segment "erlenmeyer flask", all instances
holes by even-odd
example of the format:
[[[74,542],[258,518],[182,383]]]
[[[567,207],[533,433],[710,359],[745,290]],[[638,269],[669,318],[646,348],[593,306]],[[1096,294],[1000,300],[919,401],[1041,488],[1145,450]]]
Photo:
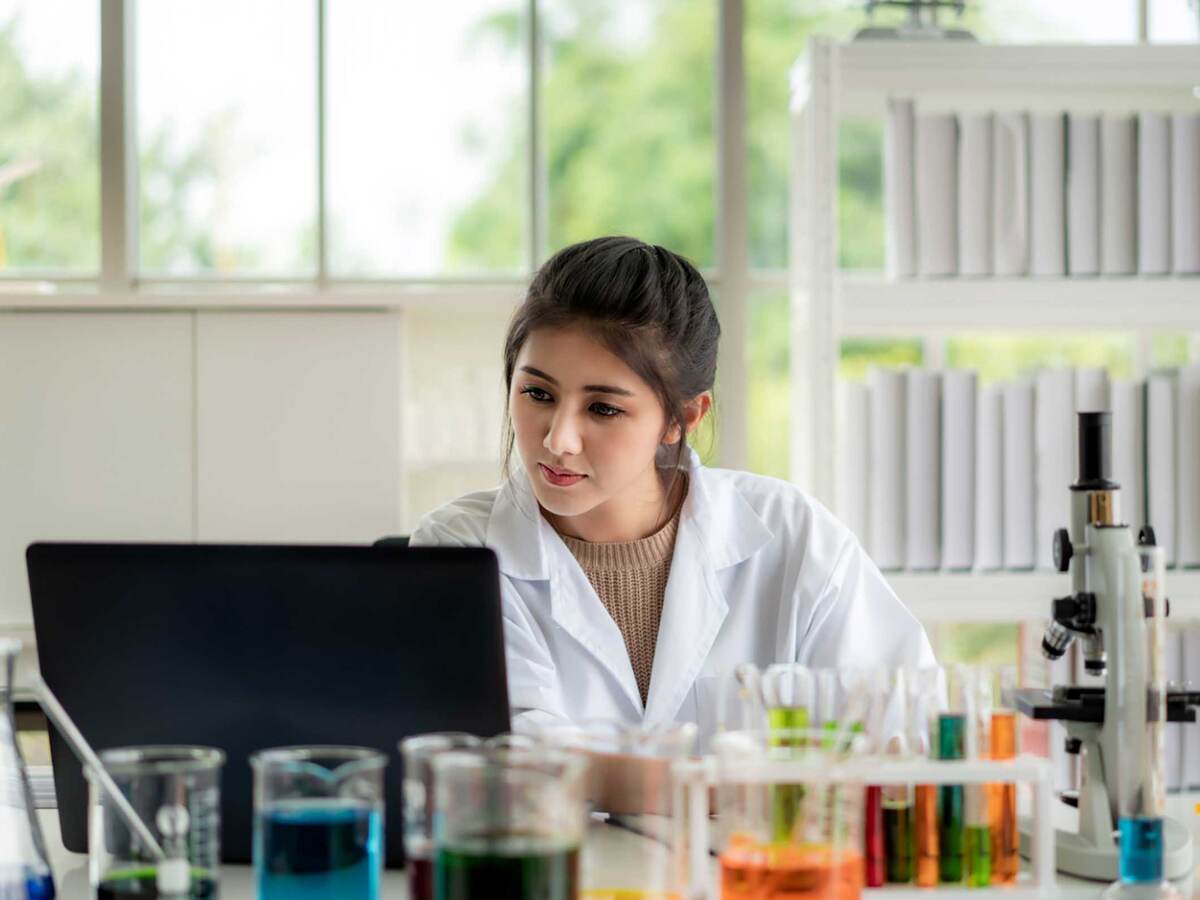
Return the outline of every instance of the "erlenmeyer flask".
[[[0,900],[49,900],[55,896],[54,885],[23,759],[17,741],[12,699],[15,662],[21,648],[19,640],[0,639]]]

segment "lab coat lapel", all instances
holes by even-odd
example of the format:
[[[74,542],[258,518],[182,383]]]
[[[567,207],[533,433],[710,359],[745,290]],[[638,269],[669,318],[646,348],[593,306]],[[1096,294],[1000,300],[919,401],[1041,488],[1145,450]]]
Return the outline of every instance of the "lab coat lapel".
[[[588,651],[610,672],[635,710],[642,712],[642,701],[626,644],[619,628],[605,607],[580,566],[556,532],[547,524],[547,544],[556,543],[549,562],[552,567],[550,582],[551,613],[555,622]]]
[[[576,560],[558,535],[541,514],[524,469],[515,468],[498,496],[488,527],[487,544],[496,552],[500,569],[508,576],[523,580],[548,582],[552,619],[610,672],[635,710],[642,712],[642,702],[623,636]]]
[[[727,478],[720,478],[702,467],[694,452],[690,452],[689,489],[681,515],[663,606],[644,721],[648,723],[672,722],[699,674],[730,608],[718,581],[718,571],[744,561],[774,536]]]

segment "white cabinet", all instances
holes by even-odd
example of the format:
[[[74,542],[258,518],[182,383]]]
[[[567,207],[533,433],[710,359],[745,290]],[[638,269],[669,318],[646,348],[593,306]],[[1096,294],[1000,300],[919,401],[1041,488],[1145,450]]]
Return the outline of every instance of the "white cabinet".
[[[185,313],[0,313],[0,625],[29,623],[30,614],[24,550],[34,540],[189,540],[192,535],[193,420],[191,415],[192,315]]]
[[[401,324],[398,312],[200,312],[196,314],[197,539],[202,541],[325,542],[366,542],[399,530],[401,505]]]

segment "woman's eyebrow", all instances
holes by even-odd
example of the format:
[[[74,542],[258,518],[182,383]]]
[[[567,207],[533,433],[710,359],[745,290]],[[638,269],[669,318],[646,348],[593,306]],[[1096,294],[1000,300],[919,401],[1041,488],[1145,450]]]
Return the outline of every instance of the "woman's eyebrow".
[[[591,393],[603,393],[630,397],[635,396],[633,392],[621,387],[599,384],[584,385],[584,391]],[[548,374],[534,367],[525,365],[520,367],[520,370],[558,386],[559,382]]]

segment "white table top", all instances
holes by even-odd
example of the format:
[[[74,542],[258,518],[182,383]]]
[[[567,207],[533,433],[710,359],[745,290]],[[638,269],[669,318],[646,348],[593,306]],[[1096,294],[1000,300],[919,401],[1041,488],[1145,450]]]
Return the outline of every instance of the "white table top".
[[[39,815],[50,856],[60,900],[86,900],[92,895],[88,886],[87,855],[68,852],[62,845],[56,810],[40,810]],[[645,857],[649,853],[662,853],[661,845],[625,831],[603,827],[601,858],[611,858],[613,866],[621,866],[631,860]],[[246,865],[222,865],[220,886],[222,900],[254,900],[253,868]],[[1057,897],[1067,900],[1089,900],[1099,897],[1106,885],[1065,876],[1059,876]],[[404,871],[386,870],[383,878],[382,897],[388,900],[408,900],[407,882]],[[1180,886],[1186,897],[1200,899],[1200,876],[1189,884]],[[971,896],[985,898],[988,892],[977,889],[971,891]],[[945,892],[930,889],[931,900]]]

